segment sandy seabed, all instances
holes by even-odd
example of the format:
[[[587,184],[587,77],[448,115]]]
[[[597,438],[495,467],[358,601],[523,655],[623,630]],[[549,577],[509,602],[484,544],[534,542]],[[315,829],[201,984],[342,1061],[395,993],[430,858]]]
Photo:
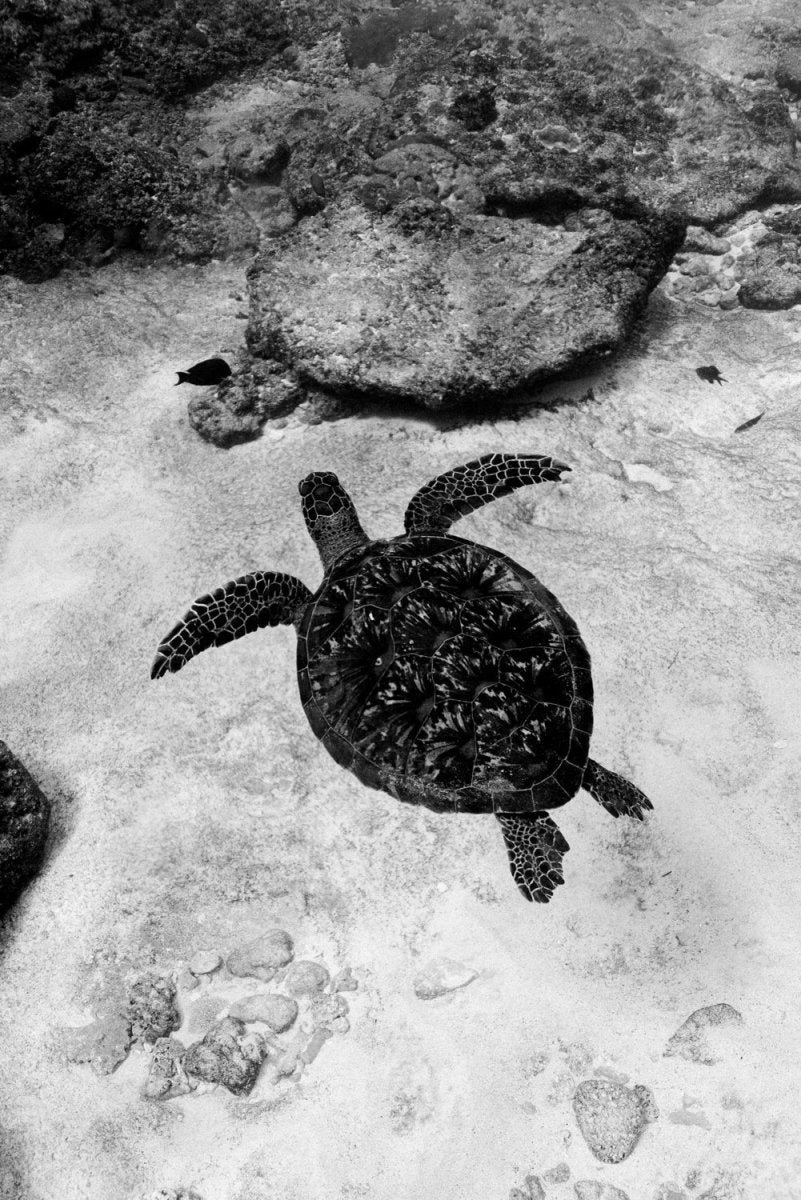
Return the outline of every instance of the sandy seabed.
[[[582,1179],[612,1184],[632,1199],[790,1200],[801,1195],[799,970],[801,966],[799,499],[801,313],[718,312],[674,303],[659,289],[628,351],[594,375],[550,391],[577,398],[592,384],[595,399],[447,429],[411,413],[371,414],[318,426],[293,423],[226,452],[200,441],[189,425],[173,370],[240,345],[243,263],[176,269],[112,267],[98,275],[68,274],[36,288],[4,279],[0,411],[0,679],[0,733],[55,803],[48,864],[5,923],[0,984],[2,1200],[146,1200],[161,1188],[194,1188],[201,1200],[501,1200],[529,1174],[548,1175],[547,1198],[568,1198]],[[583,792],[558,815],[568,843],[565,884],[547,907],[526,904],[513,886],[497,824],[488,816],[437,816],[368,790],[335,766],[307,727],[296,691],[292,629],[266,630],[192,662],[180,674],[152,684],[148,674],[157,643],[197,595],[251,569],[283,569],[316,587],[322,570],[301,518],[296,482],[312,468],[336,470],[373,536],[398,534],[410,495],[437,472],[495,450],[553,454],[573,467],[568,483],[521,491],[463,520],[454,532],[496,547],[536,572],[578,622],[593,658],[596,696],[593,756],[635,781],[655,803],[645,825],[612,820]],[[138,1048],[110,1075],[67,1060],[63,1032],[107,1011],[138,972],[179,973],[197,949],[227,950],[277,925],[291,932],[298,956],[353,970],[349,1032],[329,1039],[299,1080],[261,1081],[244,1098],[218,1088],[159,1102],[142,1097],[148,1054]],[[597,1162],[578,1129],[571,1102],[577,1083],[595,1076],[648,1086],[660,1113],[620,1165]],[[667,1040],[693,1010],[725,1001],[743,1014],[710,1066],[663,1055]],[[422,963],[442,955],[477,973],[469,984],[431,1001],[417,998],[412,983]],[[183,998],[197,1036],[214,1016],[213,983]],[[693,370],[715,362],[729,383],[710,387]],[[765,409],[763,420],[739,435],[734,427]]]

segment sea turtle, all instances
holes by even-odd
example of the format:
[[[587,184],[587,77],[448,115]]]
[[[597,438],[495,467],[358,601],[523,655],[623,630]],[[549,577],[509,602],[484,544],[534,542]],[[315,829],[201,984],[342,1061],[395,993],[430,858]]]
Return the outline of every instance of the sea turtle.
[[[336,762],[352,771],[363,784],[439,812],[492,812],[501,824],[514,880],[526,899],[547,902],[562,879],[561,860],[569,846],[547,811],[568,803],[582,785],[611,815],[641,817],[653,805],[636,786],[589,758],[593,695],[589,656],[573,619],[531,573],[500,552],[449,534],[451,523],[492,500],[530,483],[558,479],[569,467],[549,457],[495,453],[479,458],[433,479],[412,498],[405,515],[405,533],[392,539],[371,541],[361,527],[353,503],[334,473],[314,471],[299,483],[304,519],[321,556],[325,574],[315,594],[292,575],[270,572],[250,573],[199,599],[160,644],[151,677],[177,671],[194,655],[268,625],[293,624],[298,632],[297,667],[301,701],[311,727]]]

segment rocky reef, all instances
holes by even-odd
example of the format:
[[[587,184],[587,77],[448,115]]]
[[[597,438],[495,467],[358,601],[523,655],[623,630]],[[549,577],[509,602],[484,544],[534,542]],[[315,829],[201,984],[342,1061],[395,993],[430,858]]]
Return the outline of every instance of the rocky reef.
[[[795,156],[796,35],[780,4],[757,21],[709,27],[701,47],[687,39],[687,23],[593,0],[493,5],[477,0],[461,6],[350,4],[346,8],[240,0],[186,0],[175,6],[19,0],[0,24],[0,43],[16,60],[0,98],[0,266],[37,280],[76,260],[102,265],[122,252],[200,259],[261,248],[251,273],[247,344],[236,378],[192,401],[189,417],[200,435],[223,447],[257,436],[265,421],[325,396],[351,403],[408,403],[432,409],[492,406],[605,357],[624,343],[655,285],[668,270],[689,225],[715,239],[744,213],[789,204],[791,212],[739,265],[720,304],[786,308],[800,297],[797,232],[801,176]]]

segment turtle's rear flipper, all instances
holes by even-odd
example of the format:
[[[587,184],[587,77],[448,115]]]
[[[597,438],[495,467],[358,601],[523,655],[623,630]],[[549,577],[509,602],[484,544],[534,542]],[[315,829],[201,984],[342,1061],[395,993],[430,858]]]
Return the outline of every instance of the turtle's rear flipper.
[[[547,456],[528,456],[505,453],[488,454],[433,479],[415,494],[408,507],[405,516],[405,527],[408,534],[447,532],[454,521],[497,498],[504,496],[521,487],[545,481],[559,481],[562,472],[569,471],[570,467]]]
[[[501,826],[506,844],[512,877],[526,900],[547,903],[558,885],[564,882],[561,867],[563,855],[568,851],[569,845],[552,819],[545,813],[508,815],[496,814]]]
[[[311,598],[311,592],[303,583],[291,575],[273,572],[256,572],[239,578],[196,600],[184,617],[161,642],[151,672],[151,678],[158,678],[169,672],[177,672],[191,657],[212,646],[219,646],[269,625],[292,624],[302,613]]]
[[[589,758],[581,784],[605,810],[615,817],[622,815],[643,819],[643,810],[652,810],[653,806],[649,799],[636,787],[619,775],[602,766]]]

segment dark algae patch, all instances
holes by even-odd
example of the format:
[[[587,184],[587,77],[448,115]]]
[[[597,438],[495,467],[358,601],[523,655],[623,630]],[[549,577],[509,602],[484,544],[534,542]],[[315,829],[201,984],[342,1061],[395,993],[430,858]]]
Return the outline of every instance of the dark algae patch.
[[[74,256],[98,262],[116,249],[159,249],[189,257],[203,257],[215,249],[206,229],[214,199],[176,143],[183,121],[181,99],[221,78],[263,64],[287,47],[290,37],[279,6],[257,0],[188,0],[170,7],[152,0],[110,3],[105,0],[20,0],[0,7],[0,60],[4,65],[0,96],[0,268],[32,281],[49,277]]]

